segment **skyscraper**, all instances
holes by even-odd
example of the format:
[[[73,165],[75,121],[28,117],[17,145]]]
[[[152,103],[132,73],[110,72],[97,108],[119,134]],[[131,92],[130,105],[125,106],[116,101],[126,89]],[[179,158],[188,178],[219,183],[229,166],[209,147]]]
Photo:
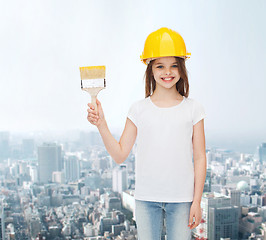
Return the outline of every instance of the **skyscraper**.
[[[30,165],[29,168],[29,174],[31,178],[31,181],[34,183],[38,182],[38,171],[36,166],[34,166]]]
[[[240,197],[241,191],[237,189],[228,189],[228,195],[230,196],[231,200],[231,204],[234,206],[239,206],[240,208]]]
[[[263,162],[266,162],[266,143],[262,143],[257,149],[258,151],[258,155],[260,163],[263,164]]]
[[[39,173],[39,182],[44,183],[51,182],[52,180],[52,172],[57,171],[61,171],[62,169],[62,163],[63,163],[61,155],[61,146],[57,145],[54,143],[44,143],[43,145],[38,147],[38,157],[39,169],[38,167]]]
[[[119,166],[113,169],[113,175],[112,173],[113,180],[112,178],[113,186],[113,190],[114,192],[118,192],[122,194],[122,192],[126,190],[128,186],[127,185],[127,172],[126,165],[122,164],[119,165]]]
[[[65,165],[64,170],[65,168],[65,177],[67,181],[75,181],[79,179],[80,171],[79,161],[77,157],[75,156],[68,156],[65,160]]]
[[[9,156],[9,132],[0,132],[0,161],[8,158]]]
[[[211,170],[209,167],[206,171],[206,176],[205,181],[204,188],[203,192],[211,192]]]
[[[213,192],[215,193],[203,193],[201,204],[202,212],[202,219],[200,224],[193,232],[194,237],[197,237],[201,239],[214,239],[226,238],[227,236],[232,239],[238,239],[234,237],[237,236],[239,225],[238,227],[239,207],[237,206],[232,206],[230,197],[219,193]]]
[[[209,210],[209,222],[210,224],[208,230],[208,239],[219,240],[222,238],[237,239],[238,239],[239,221],[239,217],[238,219],[239,213],[238,206],[229,206],[225,207],[210,207]]]
[[[0,240],[5,240],[5,224],[4,213],[3,198],[2,199],[0,195],[0,202],[1,200],[0,205]]]

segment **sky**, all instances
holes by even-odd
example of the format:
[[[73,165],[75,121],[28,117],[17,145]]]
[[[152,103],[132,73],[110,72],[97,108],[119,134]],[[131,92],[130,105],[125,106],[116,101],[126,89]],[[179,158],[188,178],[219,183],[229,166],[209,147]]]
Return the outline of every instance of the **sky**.
[[[189,97],[196,99],[203,104],[207,116],[204,121],[205,126],[206,144],[228,147],[233,146],[241,146],[244,150],[248,148],[253,149],[263,141],[266,141],[266,113],[265,109],[266,97],[266,62],[264,58],[266,54],[266,27],[266,3],[262,0],[251,1],[245,0],[173,1],[93,0],[14,0],[4,1],[0,0],[0,87],[0,131],[20,132],[39,131],[65,131],[74,130],[97,131],[97,128],[87,121],[87,104],[90,100],[90,95],[80,89],[79,66],[106,65],[106,88],[99,93],[98,98],[102,105],[107,123],[111,132],[121,135],[124,128],[127,114],[132,103],[145,97],[144,76],[145,66],[140,60],[146,37],[152,32],[162,27],[168,27],[180,33],[184,38],[187,49],[191,54],[191,58],[186,62],[189,75],[190,93]]]

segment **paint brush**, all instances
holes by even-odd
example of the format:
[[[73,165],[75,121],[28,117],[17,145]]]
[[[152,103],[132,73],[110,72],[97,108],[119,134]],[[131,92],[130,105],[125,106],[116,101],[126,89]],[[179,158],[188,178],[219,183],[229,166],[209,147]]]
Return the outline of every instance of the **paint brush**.
[[[91,102],[95,107],[96,112],[97,112],[97,108],[96,99],[98,94],[102,89],[106,88],[105,73],[105,66],[88,66],[86,67],[80,67],[81,85],[81,89],[87,92],[91,95]]]

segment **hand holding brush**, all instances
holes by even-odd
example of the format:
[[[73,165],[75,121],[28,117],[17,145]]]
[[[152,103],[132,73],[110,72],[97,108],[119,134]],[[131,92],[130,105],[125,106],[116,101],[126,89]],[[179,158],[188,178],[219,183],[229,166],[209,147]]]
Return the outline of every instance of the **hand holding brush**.
[[[88,103],[89,108],[88,108],[87,112],[88,112],[87,120],[92,124],[98,127],[103,126],[101,125],[106,124],[106,119],[105,121],[104,113],[100,102],[96,97],[97,110],[95,109],[94,104],[90,103]]]

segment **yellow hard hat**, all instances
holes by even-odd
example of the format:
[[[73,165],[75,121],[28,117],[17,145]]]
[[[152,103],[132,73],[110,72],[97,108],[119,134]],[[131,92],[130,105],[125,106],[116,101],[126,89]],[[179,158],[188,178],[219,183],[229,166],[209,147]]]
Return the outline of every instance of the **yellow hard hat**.
[[[141,56],[140,57],[141,61],[145,63],[147,66],[147,62],[151,60],[159,57],[174,56],[186,58],[190,58],[191,53],[187,53],[185,43],[181,35],[177,32],[165,27],[163,27],[149,34],[145,42],[144,49]]]

